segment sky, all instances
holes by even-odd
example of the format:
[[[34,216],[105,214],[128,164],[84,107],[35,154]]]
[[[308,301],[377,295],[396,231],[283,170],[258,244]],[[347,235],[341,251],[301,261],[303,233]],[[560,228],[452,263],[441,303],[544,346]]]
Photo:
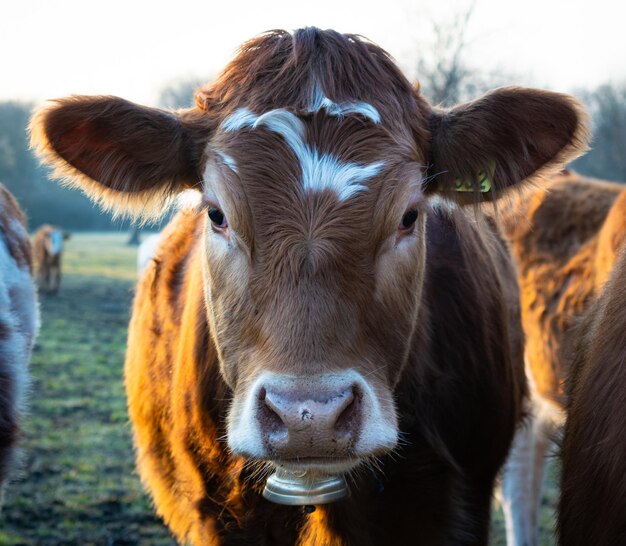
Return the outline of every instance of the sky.
[[[428,54],[434,24],[444,25],[475,5],[467,30],[466,63],[481,69],[516,74],[517,83],[570,92],[610,82],[626,82],[626,3],[615,0],[377,0],[318,0],[311,2],[300,0],[203,0],[100,0],[3,0],[0,4],[0,100],[39,101],[72,94],[111,94],[154,106],[162,88],[177,80],[190,79],[210,80],[220,71],[242,42],[266,30],[277,28],[293,29],[310,25],[364,35],[391,53],[412,80],[420,55]]]

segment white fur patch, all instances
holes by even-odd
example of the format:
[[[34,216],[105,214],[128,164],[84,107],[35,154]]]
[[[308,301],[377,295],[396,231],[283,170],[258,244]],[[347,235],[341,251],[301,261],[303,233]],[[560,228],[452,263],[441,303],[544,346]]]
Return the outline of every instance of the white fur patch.
[[[160,240],[160,233],[148,235],[141,243],[138,248],[137,257],[137,270],[138,276],[140,276],[154,256]]]
[[[11,401],[12,406],[18,415],[24,411],[24,400],[28,385],[28,366],[35,336],[39,327],[39,315],[36,297],[35,285],[28,269],[19,266],[9,252],[6,244],[5,237],[21,236],[20,231],[25,238],[27,235],[19,222],[15,221],[11,226],[11,233],[5,234],[0,234],[0,320],[8,333],[5,339],[0,340],[0,366],[3,372],[13,381],[14,387],[13,392],[0,392],[0,396]]]
[[[239,108],[221,124],[224,131],[233,132],[242,129],[242,128],[252,126],[258,117],[246,108]]]
[[[191,210],[195,209],[201,205],[202,201],[202,193],[196,189],[189,189],[183,191],[178,194],[176,198],[175,205],[177,210]]]
[[[361,166],[353,163],[342,163],[333,156],[328,154],[319,155],[317,150],[313,150],[299,158],[303,173],[302,183],[305,190],[321,191],[326,188],[334,189],[340,200],[345,200],[360,191],[368,190],[367,186],[361,183],[379,173],[385,163],[381,161],[365,166]]]
[[[242,395],[235,397],[228,418],[228,443],[233,452],[254,457],[264,458],[268,456],[262,437],[260,424],[257,419],[258,393],[262,387],[287,388],[294,385],[309,385],[313,391],[317,385],[322,390],[334,385],[356,385],[362,394],[362,421],[358,440],[354,448],[356,456],[366,456],[384,449],[393,449],[398,441],[398,423],[393,403],[389,403],[392,393],[377,394],[372,386],[361,374],[354,370],[347,370],[341,372],[301,377],[288,376],[265,372],[261,373],[245,391]]]
[[[377,175],[384,166],[384,162],[380,161],[367,165],[361,165],[349,162],[343,162],[331,154],[319,154],[318,150],[310,147],[304,141],[306,129],[302,120],[292,113],[282,109],[273,110],[257,117],[247,109],[243,108],[238,110],[223,123],[223,128],[228,131],[234,131],[246,127],[256,128],[260,126],[264,126],[282,136],[299,161],[302,171],[302,186],[307,191],[321,191],[325,189],[333,189],[341,201],[347,199],[356,193],[367,189],[363,182]]]
[[[437,194],[436,194],[429,198],[428,202],[432,210],[438,210],[449,214],[460,207],[458,204],[450,199],[448,199]]]
[[[266,378],[265,374],[261,374],[248,390],[247,395],[239,399],[235,398],[233,405],[230,410],[228,422],[228,443],[231,450],[235,453],[241,453],[251,457],[262,458],[266,455],[266,451],[261,432],[261,428],[256,416],[258,402],[257,395]]]
[[[238,173],[237,164],[233,157],[223,152],[219,151],[217,153],[220,157],[226,166],[236,174]]]
[[[338,117],[342,117],[348,114],[359,114],[371,120],[373,123],[378,124],[381,122],[381,117],[377,109],[373,106],[366,102],[342,103],[335,103],[325,96],[319,86],[316,86],[314,92],[311,103],[309,107],[309,112],[313,113],[323,109],[330,115]]]
[[[306,129],[303,121],[294,114],[283,109],[278,109],[264,113],[257,118],[252,127],[256,128],[263,125],[272,131],[281,135],[299,159],[301,155],[306,154],[309,150],[308,146],[304,143]]]
[[[554,434],[564,423],[564,414],[553,402],[542,398],[538,393],[529,364],[526,360],[526,373],[529,385],[530,397],[530,416],[517,430],[508,458],[503,468],[501,484],[501,503],[505,518],[507,546],[522,546],[539,543],[539,516],[542,486],[547,456],[552,444]]]

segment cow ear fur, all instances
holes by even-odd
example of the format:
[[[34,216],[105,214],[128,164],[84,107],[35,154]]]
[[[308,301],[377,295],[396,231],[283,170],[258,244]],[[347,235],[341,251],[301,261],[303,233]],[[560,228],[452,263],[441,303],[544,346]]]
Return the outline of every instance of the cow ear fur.
[[[461,203],[493,200],[504,190],[526,179],[551,173],[562,168],[563,164],[574,159],[587,149],[589,137],[586,114],[580,104],[571,96],[540,90],[509,87],[495,90],[472,102],[444,111],[434,111],[431,116],[431,144],[428,182],[425,189],[430,193],[436,192]],[[488,184],[481,185],[487,178]]]
[[[146,219],[157,217],[162,213],[169,198],[183,190],[198,185],[201,178],[202,159],[204,150],[212,129],[209,116],[196,110],[173,112],[138,105],[117,97],[97,96],[93,97],[76,96],[50,102],[34,114],[30,122],[31,145],[44,162],[54,167],[53,175],[70,185],[80,187],[90,198],[114,212]]]

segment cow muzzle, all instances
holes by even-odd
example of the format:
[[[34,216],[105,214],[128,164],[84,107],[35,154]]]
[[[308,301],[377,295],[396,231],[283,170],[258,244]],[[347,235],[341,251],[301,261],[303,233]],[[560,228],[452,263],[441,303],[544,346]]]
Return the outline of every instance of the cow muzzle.
[[[268,451],[273,457],[282,461],[293,461],[327,459],[342,459],[348,457],[360,434],[362,423],[362,393],[356,384],[324,385],[304,387],[297,384],[289,385],[265,383],[259,391],[256,419],[259,424],[261,436]]]
[[[326,470],[330,472],[346,472],[369,456],[379,455],[394,448],[397,442],[397,420],[391,392],[380,384],[377,389],[354,369],[339,372],[304,376],[299,376],[262,372],[241,392],[236,392],[228,417],[228,442],[233,453],[249,458],[265,460],[294,471]]]
[[[247,458],[271,462],[277,472],[268,478],[264,495],[270,500],[284,504],[316,504],[336,500],[348,494],[344,475],[369,457],[380,455],[395,448],[398,437],[397,419],[391,392],[383,385],[375,386],[354,369],[332,373],[298,376],[261,372],[241,393],[236,393],[228,418],[228,443],[233,453]]]

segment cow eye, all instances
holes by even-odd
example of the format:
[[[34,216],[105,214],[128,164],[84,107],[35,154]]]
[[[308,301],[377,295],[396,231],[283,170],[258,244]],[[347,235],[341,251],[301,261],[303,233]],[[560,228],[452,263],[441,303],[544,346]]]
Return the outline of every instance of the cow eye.
[[[209,207],[208,211],[208,215],[210,219],[214,226],[219,228],[223,228],[227,227],[226,219],[222,211],[215,207]]]
[[[416,221],[418,216],[418,213],[416,209],[409,209],[403,216],[399,228],[399,229],[406,230],[410,229]]]

